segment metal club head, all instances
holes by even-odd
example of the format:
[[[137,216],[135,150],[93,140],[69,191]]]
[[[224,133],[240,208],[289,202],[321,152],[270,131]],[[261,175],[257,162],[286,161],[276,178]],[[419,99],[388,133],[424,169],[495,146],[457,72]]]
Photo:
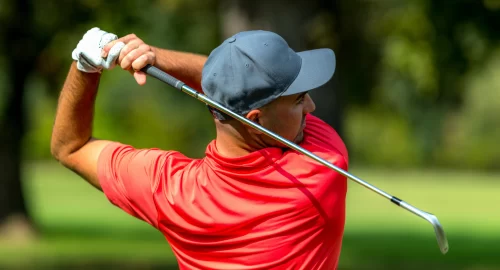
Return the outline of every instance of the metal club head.
[[[430,213],[421,210],[401,200],[399,206],[417,215],[431,223],[434,229],[436,237],[440,250],[442,254],[446,254],[448,252],[449,248],[447,239],[443,228],[437,217]]]
[[[425,217],[424,218],[430,223],[431,223],[434,229],[437,241],[440,249],[443,254],[447,253],[449,249],[448,242],[443,228],[436,216],[426,212],[423,213],[425,213]]]

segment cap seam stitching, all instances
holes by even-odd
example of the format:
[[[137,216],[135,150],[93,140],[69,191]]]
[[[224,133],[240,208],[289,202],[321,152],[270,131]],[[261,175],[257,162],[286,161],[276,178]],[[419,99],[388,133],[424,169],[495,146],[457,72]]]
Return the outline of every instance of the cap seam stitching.
[[[231,89],[234,89],[234,74],[232,58],[233,51],[233,47],[232,43],[229,43],[230,49],[229,57],[231,76]]]
[[[303,60],[301,56],[297,54],[297,55],[300,59],[300,66],[299,70],[292,81],[279,96],[280,96],[285,93],[288,89],[295,81],[300,73],[300,72],[302,69],[302,64]]]

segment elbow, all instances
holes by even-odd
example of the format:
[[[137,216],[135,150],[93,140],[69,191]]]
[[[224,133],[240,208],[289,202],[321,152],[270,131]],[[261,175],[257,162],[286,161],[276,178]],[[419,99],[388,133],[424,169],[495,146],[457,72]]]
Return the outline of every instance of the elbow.
[[[67,168],[70,168],[71,166],[71,158],[70,160],[71,155],[71,151],[66,150],[64,147],[51,147],[51,154],[52,156],[58,163]]]
[[[51,141],[50,148],[51,156],[57,160],[59,161],[60,157],[60,150],[56,142],[55,141],[54,136],[52,136]]]
[[[60,153],[53,150],[51,150],[51,154],[54,159],[59,162],[61,161],[61,157]]]
[[[64,156],[64,151],[62,150],[60,146],[59,146],[53,142],[51,144],[51,154],[53,158],[59,162],[63,162],[61,161],[63,160],[65,155]]]
[[[51,153],[52,157],[65,166],[67,166],[72,155],[84,147],[88,142],[92,140],[92,138],[84,141],[63,141],[53,137],[51,141]]]
[[[68,145],[60,141],[55,138],[52,138],[50,148],[52,157],[59,162],[63,164],[64,164],[71,152],[69,149]]]

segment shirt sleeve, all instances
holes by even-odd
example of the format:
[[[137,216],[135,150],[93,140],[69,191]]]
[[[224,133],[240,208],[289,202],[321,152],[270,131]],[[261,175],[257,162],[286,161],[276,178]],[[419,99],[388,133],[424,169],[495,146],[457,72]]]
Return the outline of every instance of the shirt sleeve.
[[[131,146],[118,143],[109,143],[103,150],[99,156],[98,163],[98,177],[103,191],[109,201],[129,214],[135,217],[145,221],[156,228],[158,227],[158,214],[154,199],[154,192],[162,178],[165,166],[168,160],[173,158],[177,152],[173,151],[165,151],[157,149],[135,149]]]
[[[310,143],[336,151],[338,151],[345,159],[347,163],[348,160],[348,152],[346,146],[341,138],[335,130],[335,129],[319,118],[309,113],[306,117],[306,126],[304,132],[306,140]]]

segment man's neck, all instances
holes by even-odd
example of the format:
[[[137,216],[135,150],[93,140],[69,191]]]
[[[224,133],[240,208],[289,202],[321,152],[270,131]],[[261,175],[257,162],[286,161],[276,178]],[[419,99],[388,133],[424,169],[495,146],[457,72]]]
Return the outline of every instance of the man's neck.
[[[253,136],[247,132],[247,128],[242,125],[223,124],[219,122],[216,122],[216,129],[217,133],[216,140],[216,148],[220,155],[230,158],[235,158],[247,155],[252,152],[257,151],[268,146],[260,138]]]
[[[240,138],[234,136],[225,132],[219,132],[218,130],[216,140],[216,147],[219,154],[225,157],[231,158],[235,158],[239,157],[244,156],[258,149],[254,149],[247,144]]]

